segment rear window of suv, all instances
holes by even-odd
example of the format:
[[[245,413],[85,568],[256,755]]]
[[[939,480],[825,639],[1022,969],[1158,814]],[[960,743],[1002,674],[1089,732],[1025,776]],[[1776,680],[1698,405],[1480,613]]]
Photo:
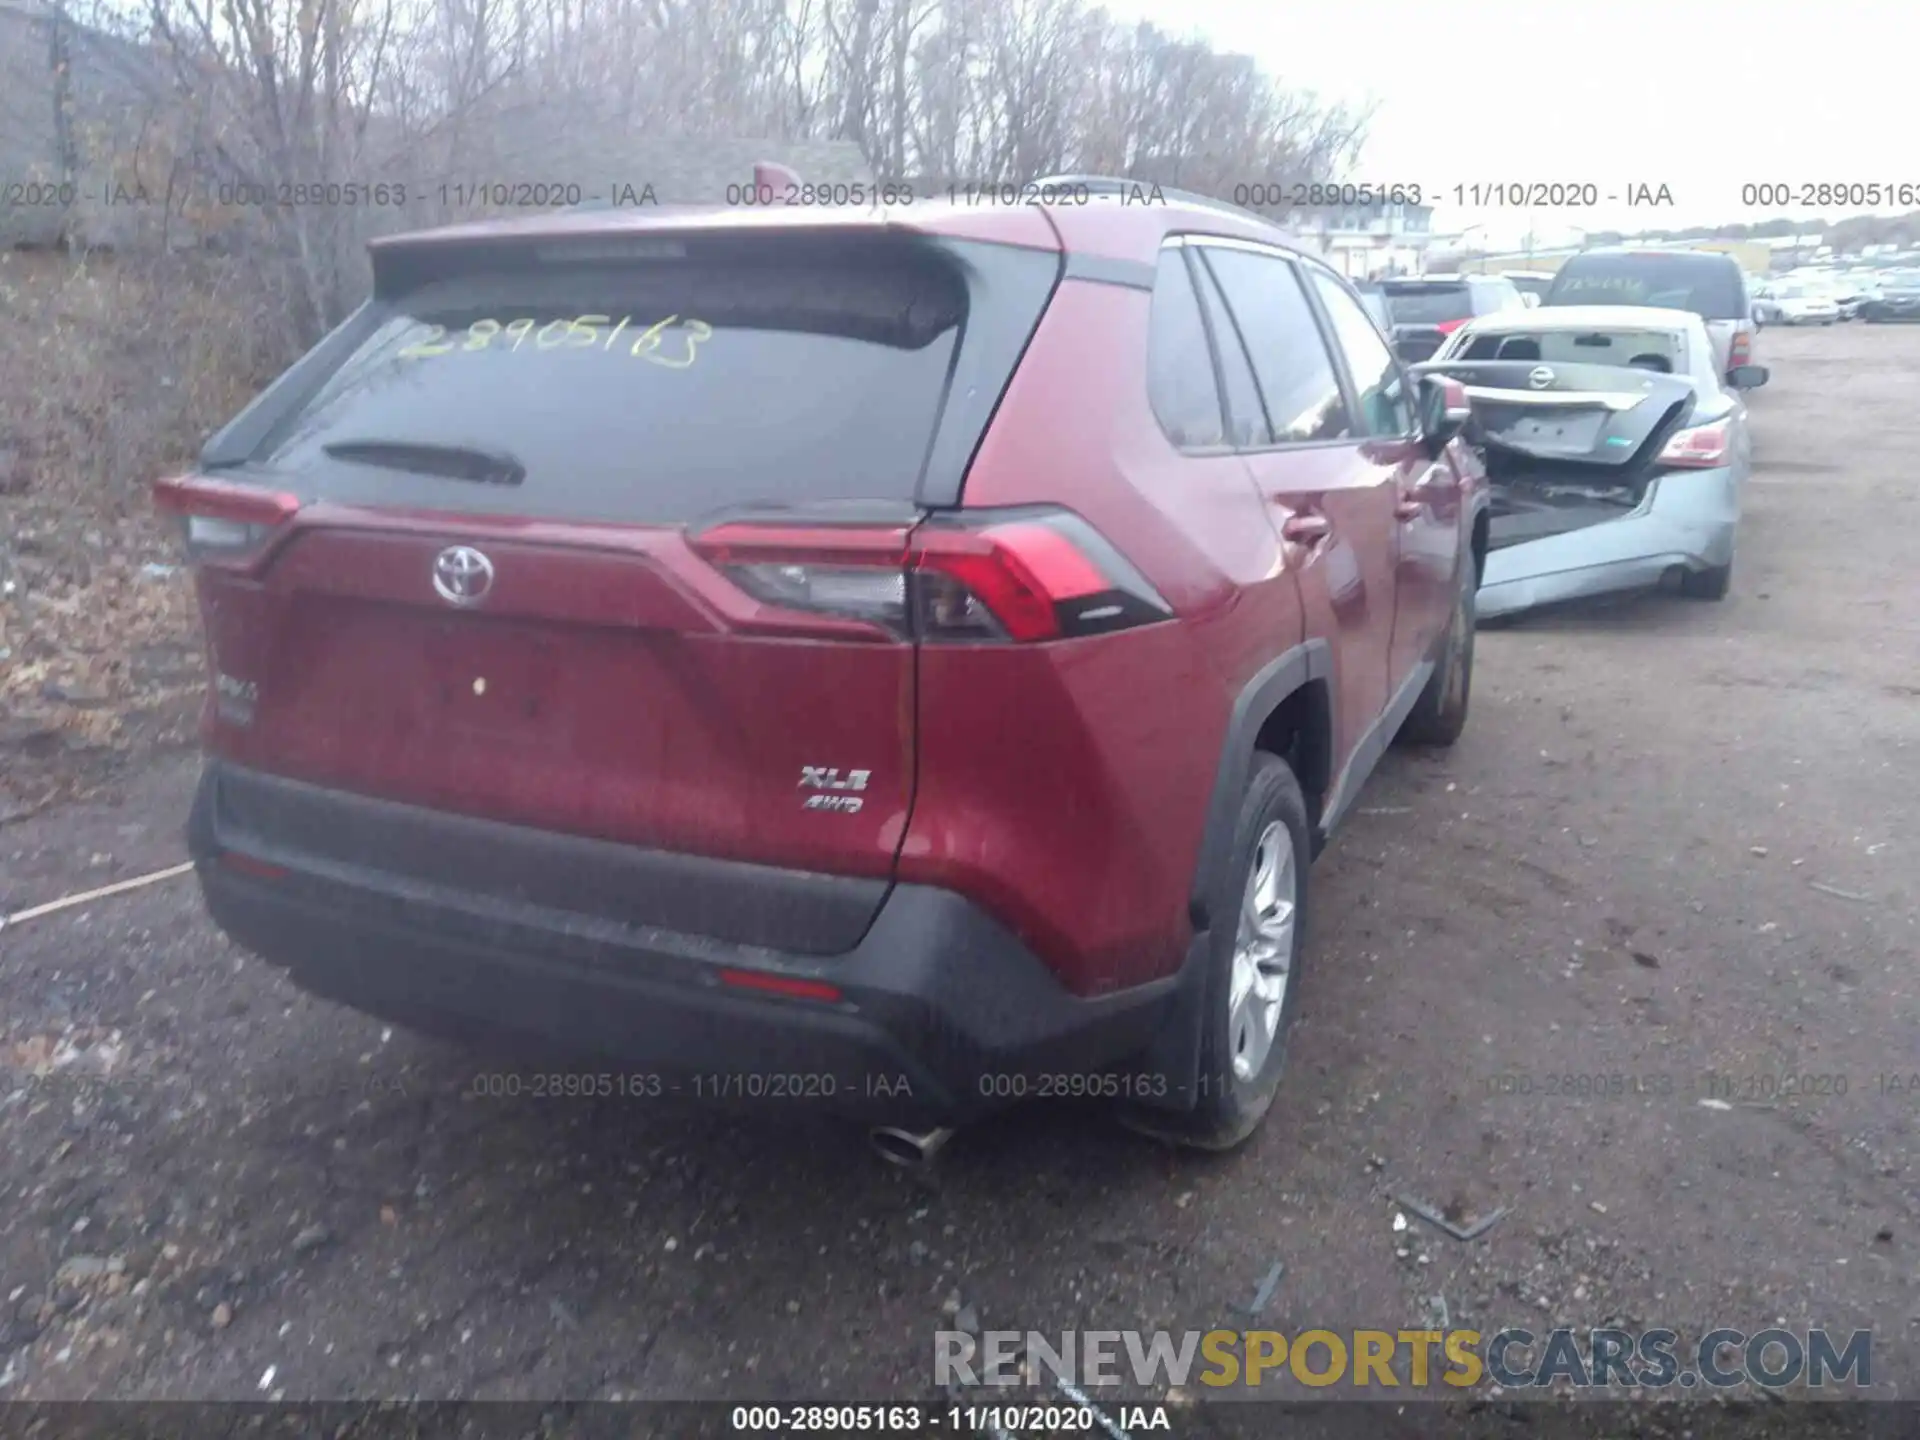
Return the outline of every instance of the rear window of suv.
[[[375,304],[363,339],[302,405],[275,426],[252,461],[288,476],[301,494],[346,503],[643,523],[682,523],[738,504],[913,499],[940,413],[967,306],[966,285],[950,267],[926,253],[842,239],[832,248],[668,256],[656,260],[546,265],[447,275]]]
[[[1543,303],[1548,305],[1611,304],[1687,310],[1711,320],[1743,320],[1748,318],[1740,271],[1732,257],[1679,252],[1574,256],[1561,267]]]
[[[1391,284],[1384,287],[1387,306],[1395,323],[1403,325],[1425,325],[1470,318],[1475,314],[1472,297],[1467,285],[1461,282]]]

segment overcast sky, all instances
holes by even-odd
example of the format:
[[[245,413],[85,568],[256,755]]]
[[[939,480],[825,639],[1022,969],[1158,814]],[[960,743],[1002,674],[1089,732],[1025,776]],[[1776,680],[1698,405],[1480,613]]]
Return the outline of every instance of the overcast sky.
[[[1743,207],[1743,183],[1920,183],[1920,71],[1913,66],[1916,19],[1894,4],[1836,0],[1805,9],[1704,0],[1480,0],[1451,4],[1427,0],[1110,0],[1106,8],[1120,20],[1146,19],[1181,36],[1197,32],[1218,50],[1246,53],[1287,84],[1333,99],[1379,103],[1356,178],[1442,190],[1437,228],[1486,223],[1492,244],[1512,241],[1529,228],[1526,210],[1464,210],[1454,203],[1453,186],[1526,181],[1596,183],[1602,200],[1597,210],[1535,212],[1530,219],[1543,238],[1568,239],[1567,226],[1621,230],[1853,213],[1871,207]],[[1672,209],[1625,208],[1629,185],[1669,186]]]

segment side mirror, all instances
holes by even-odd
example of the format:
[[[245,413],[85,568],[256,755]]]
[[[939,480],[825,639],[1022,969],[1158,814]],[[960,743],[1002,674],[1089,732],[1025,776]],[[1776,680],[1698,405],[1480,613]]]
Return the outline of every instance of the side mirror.
[[[1419,414],[1422,438],[1436,459],[1447,445],[1465,430],[1472,416],[1471,404],[1463,383],[1450,377],[1425,373],[1419,377]]]
[[[1765,385],[1770,377],[1770,370],[1763,366],[1748,364],[1733,367],[1727,374],[1728,381],[1735,389],[1754,389]]]

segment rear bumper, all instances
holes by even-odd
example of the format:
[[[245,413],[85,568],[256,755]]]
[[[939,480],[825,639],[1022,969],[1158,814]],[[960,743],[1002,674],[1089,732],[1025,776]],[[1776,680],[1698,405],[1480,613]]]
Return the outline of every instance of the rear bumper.
[[[1739,516],[1739,481],[1733,469],[1722,469],[1665,477],[1643,509],[1630,515],[1563,534],[1497,549],[1489,554],[1476,603],[1481,618],[1494,618],[1539,606],[1655,586],[1675,567],[1697,572],[1731,562]]]
[[[210,762],[188,828],[207,909],[225,933],[317,995],[505,1056],[565,1065],[572,1092],[760,1107],[812,1107],[880,1123],[931,1125],[962,1122],[1022,1096],[1130,1093],[1155,1082],[1108,1069],[1149,1048],[1176,992],[1173,980],[1091,1000],[1070,994],[1018,939],[963,896],[927,887],[894,886],[861,941],[839,955],[800,954],[552,908],[314,856],[275,836],[234,831],[218,798],[223,773],[251,788],[292,784]],[[831,985],[839,1000],[796,998],[739,988],[722,978],[727,971]],[[306,806],[332,806],[345,826],[365,827],[368,811],[391,812],[386,803],[300,786]],[[429,834],[441,816],[413,810],[408,823]],[[444,817],[470,843],[474,822]],[[232,852],[279,870],[228,863]],[[528,832],[502,826],[521,845]]]

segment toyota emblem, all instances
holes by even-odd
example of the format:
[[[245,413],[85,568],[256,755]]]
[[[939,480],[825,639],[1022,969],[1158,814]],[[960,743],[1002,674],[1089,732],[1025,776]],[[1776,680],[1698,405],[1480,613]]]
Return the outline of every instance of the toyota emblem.
[[[1544,366],[1539,366],[1530,371],[1528,377],[1528,382],[1532,389],[1548,389],[1554,382],[1555,374],[1551,368]]]
[[[453,546],[441,551],[435,558],[432,569],[432,579],[435,590],[446,601],[457,606],[471,606],[479,603],[490,591],[494,576],[494,567],[488,557],[478,550],[467,546]]]

